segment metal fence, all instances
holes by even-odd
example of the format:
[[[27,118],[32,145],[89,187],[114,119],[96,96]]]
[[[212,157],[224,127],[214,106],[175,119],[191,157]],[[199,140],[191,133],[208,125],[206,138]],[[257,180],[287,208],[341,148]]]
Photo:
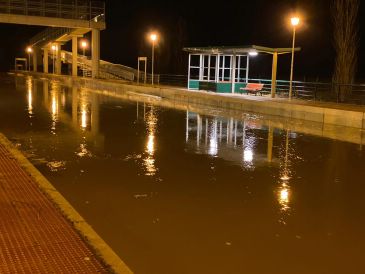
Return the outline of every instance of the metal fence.
[[[343,103],[361,105],[365,105],[365,84],[343,84],[331,83],[315,82],[293,81],[293,98],[304,100]],[[187,75],[180,75],[162,74],[160,77],[160,84],[183,87],[187,87]],[[276,85],[276,91],[277,97],[287,98],[289,94],[289,86],[290,82],[285,80],[277,80]],[[249,83],[260,83],[264,84],[263,90],[270,92],[271,91],[272,81],[265,79],[249,79]]]
[[[365,84],[342,84],[334,83],[312,82],[293,81],[293,97],[298,99],[316,101],[343,103],[361,105],[365,105]],[[278,80],[276,90],[277,88],[277,95],[280,97],[288,97],[290,81]],[[259,79],[250,79],[249,82],[255,82],[264,84],[264,90],[270,91],[272,83],[271,80]]]
[[[67,19],[72,19],[85,20],[89,21],[93,20],[97,22],[105,21],[105,2],[101,1],[75,0],[0,0],[0,13],[7,14],[22,15],[60,18]]]

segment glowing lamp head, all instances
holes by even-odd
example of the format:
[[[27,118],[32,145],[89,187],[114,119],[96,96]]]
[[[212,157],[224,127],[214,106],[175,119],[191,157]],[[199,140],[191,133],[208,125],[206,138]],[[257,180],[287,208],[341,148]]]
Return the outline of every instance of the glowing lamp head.
[[[291,22],[292,26],[296,27],[297,26],[299,25],[300,21],[301,20],[297,17],[293,17],[292,19],[291,17]]]
[[[150,35],[150,38],[153,43],[154,42],[157,40],[157,34],[153,33]]]
[[[57,46],[56,45],[52,45],[51,47],[52,51],[56,51],[57,50]]]
[[[26,50],[27,53],[32,53],[33,51],[34,50],[30,47],[27,47]]]
[[[83,49],[87,48],[88,45],[87,41],[83,40],[82,42],[81,40],[81,46]]]
[[[249,54],[251,57],[254,57],[258,55],[258,52],[256,51],[250,51]]]

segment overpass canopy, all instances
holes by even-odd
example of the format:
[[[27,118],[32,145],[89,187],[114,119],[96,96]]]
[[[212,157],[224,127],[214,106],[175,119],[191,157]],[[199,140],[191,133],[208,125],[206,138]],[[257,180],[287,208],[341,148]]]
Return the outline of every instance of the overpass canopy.
[[[220,54],[230,55],[237,54],[235,55],[242,54],[248,54],[253,52],[262,53],[274,54],[275,52],[279,54],[282,54],[291,53],[292,49],[293,48],[272,48],[254,45],[249,45],[251,46],[236,46],[234,47],[230,46],[208,47],[192,47],[184,48],[183,50],[192,54]],[[302,49],[300,48],[295,48],[295,51],[299,51]]]

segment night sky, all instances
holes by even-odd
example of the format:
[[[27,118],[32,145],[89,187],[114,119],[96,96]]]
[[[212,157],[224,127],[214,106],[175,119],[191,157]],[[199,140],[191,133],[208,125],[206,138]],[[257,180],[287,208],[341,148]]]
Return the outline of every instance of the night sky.
[[[313,80],[318,77],[323,81],[330,79],[334,62],[334,53],[332,45],[332,31],[330,9],[330,0],[305,0],[297,1],[279,0],[231,1],[227,0],[217,3],[202,1],[132,1],[106,0],[107,29],[101,33],[101,59],[130,66],[136,67],[137,56],[151,56],[151,45],[146,38],[146,34],[151,30],[160,32],[161,40],[156,50],[157,73],[170,74],[186,74],[187,68],[187,54],[182,52],[182,47],[197,46],[220,46],[259,45],[271,47],[291,47],[292,31],[288,25],[290,14],[297,10],[304,21],[297,32],[297,45],[302,47],[302,51],[296,55],[295,78],[299,80]],[[27,40],[44,28],[25,26],[0,24],[0,30],[3,40],[0,46],[0,70],[5,71],[13,65],[14,57],[25,55],[24,49],[27,44]],[[252,63],[252,77],[269,77],[271,72],[271,56],[258,55]],[[290,56],[279,57],[279,79],[288,79],[289,73]],[[365,42],[361,36],[359,56],[358,82],[365,78],[365,72],[361,70],[365,63]],[[359,18],[359,26],[365,26],[365,6],[362,2]],[[365,31],[360,28],[360,36]]]

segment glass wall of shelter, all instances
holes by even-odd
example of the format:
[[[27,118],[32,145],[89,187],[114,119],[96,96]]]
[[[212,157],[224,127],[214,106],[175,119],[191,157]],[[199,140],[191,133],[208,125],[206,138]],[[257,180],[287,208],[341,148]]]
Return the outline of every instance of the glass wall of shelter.
[[[249,75],[250,54],[255,53],[255,49],[249,47],[235,48],[221,47],[219,48],[184,48],[185,51],[189,52],[188,85],[188,90],[206,90],[224,93],[232,93],[239,92],[241,87],[245,87],[248,81]]]
[[[189,53],[188,82],[188,90],[205,90],[223,93],[236,93],[241,91],[240,89],[246,86],[248,82],[249,76],[250,57],[255,56],[259,53],[269,54],[273,56],[272,66],[271,91],[271,95],[274,99],[276,90],[276,80],[278,56],[290,53],[300,51],[301,47],[291,48],[274,48],[252,45],[253,46],[235,47],[206,47],[184,48],[183,50]]]

